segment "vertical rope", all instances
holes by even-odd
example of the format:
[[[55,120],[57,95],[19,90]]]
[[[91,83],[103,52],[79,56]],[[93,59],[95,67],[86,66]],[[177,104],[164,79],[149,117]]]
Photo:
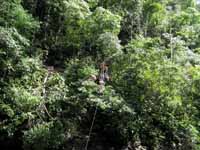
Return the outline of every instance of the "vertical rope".
[[[46,96],[46,83],[50,74],[49,71],[48,72],[44,80],[43,85],[42,94],[43,92],[43,97],[45,100]],[[41,102],[40,106],[42,106],[47,114],[49,118],[53,119],[53,118],[50,114],[44,102]]]
[[[173,42],[172,44],[173,37],[172,32],[170,27],[170,43],[171,57],[171,62],[173,66]]]
[[[171,57],[170,59],[171,59],[170,69],[169,73],[170,71],[170,88],[169,86],[170,90],[170,94],[172,97],[173,93],[172,95],[173,85],[173,80],[175,79],[172,78],[174,73],[173,72],[174,57],[174,52],[173,47],[174,49],[173,42],[173,38],[172,29],[170,25],[170,51],[171,55],[170,53]]]
[[[90,138],[93,128],[96,116],[97,112],[97,104],[95,110],[93,117],[91,126],[89,132],[88,137],[86,143],[85,150],[89,149],[88,148],[88,146],[90,139]]]
[[[98,108],[96,104],[95,110],[92,121],[88,136],[85,147],[85,150],[89,149],[88,148],[89,143],[93,128],[96,116],[97,112],[97,108]],[[104,74],[105,68],[105,64],[102,65],[104,66],[100,66],[100,73],[99,78],[102,78],[101,76],[104,75],[102,76],[106,76]],[[102,85],[103,84],[99,83],[99,90],[101,91],[100,94],[103,94],[104,91],[102,89]],[[100,80],[104,80],[105,82],[105,77],[103,77],[103,79],[98,79]],[[105,63],[105,62],[106,61],[102,62]],[[104,83],[103,86],[105,86]]]

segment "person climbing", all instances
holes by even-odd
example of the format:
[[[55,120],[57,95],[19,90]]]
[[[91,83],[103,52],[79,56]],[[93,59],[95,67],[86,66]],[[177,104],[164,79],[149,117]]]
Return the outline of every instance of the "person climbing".
[[[105,88],[105,82],[110,80],[110,78],[108,74],[108,65],[104,62],[103,61],[100,65],[100,70],[98,78],[96,75],[91,75],[90,79],[94,81],[98,84],[99,84],[99,93],[103,93],[103,92]]]
[[[100,79],[104,80],[105,82],[105,80],[108,81],[109,81],[110,77],[109,79],[108,70],[108,65],[104,62],[100,64]]]
[[[93,74],[94,75],[91,75],[89,79],[97,83],[98,85],[99,83],[99,96],[101,95],[102,97],[105,87],[105,82],[110,80],[108,73],[108,66],[105,62],[104,60],[104,62],[100,64],[99,68],[100,68],[99,74],[98,76]],[[95,119],[97,112],[98,105],[96,105],[95,111],[93,117],[92,123],[90,128],[89,133],[85,147],[85,150],[89,149],[88,148],[88,144],[90,140],[90,138],[92,131]]]
[[[108,81],[109,81],[108,68],[107,64],[104,62],[100,64],[100,68],[99,83],[99,92],[102,93],[103,93],[103,92],[105,88],[105,82]]]

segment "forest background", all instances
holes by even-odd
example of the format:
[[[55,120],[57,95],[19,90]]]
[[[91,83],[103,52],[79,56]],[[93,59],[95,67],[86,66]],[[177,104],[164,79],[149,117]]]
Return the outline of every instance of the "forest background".
[[[95,110],[97,107],[97,113],[89,143],[88,149],[105,150],[113,149],[118,150],[128,146],[133,149],[160,150],[200,150],[200,7],[197,1],[193,0],[0,0],[0,146],[2,150],[13,149],[36,150],[45,150],[49,149],[56,150],[73,149],[80,150],[85,148],[85,146]],[[88,78],[92,75],[99,75],[99,65],[103,60],[108,60],[110,81],[106,83],[103,95],[98,94],[99,85]]]

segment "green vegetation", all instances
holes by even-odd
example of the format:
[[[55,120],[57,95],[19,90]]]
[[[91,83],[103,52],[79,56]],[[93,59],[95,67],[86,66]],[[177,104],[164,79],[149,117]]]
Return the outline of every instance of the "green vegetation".
[[[0,0],[0,136],[0,147],[4,150],[10,149],[31,150],[85,150],[86,143],[96,108],[97,112],[89,142],[88,150],[122,150],[125,146],[137,150],[200,150],[200,5],[194,0],[60,0]],[[99,93],[99,84],[91,80],[91,75],[99,75],[99,64],[105,60],[108,61],[109,73],[111,80],[106,82],[103,94]]]

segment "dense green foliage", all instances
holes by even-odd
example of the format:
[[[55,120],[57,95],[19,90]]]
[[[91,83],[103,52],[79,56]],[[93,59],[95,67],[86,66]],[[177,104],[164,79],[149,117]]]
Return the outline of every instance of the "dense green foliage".
[[[0,147],[4,149],[44,150],[52,149],[57,150],[80,150],[84,149],[96,107],[97,113],[89,144],[88,149],[107,150],[111,149],[120,150],[128,146],[136,150],[200,150],[200,7],[195,0],[63,0],[0,0],[0,136]],[[111,80],[106,83],[103,94],[99,94],[99,85],[90,79],[90,75],[99,75],[99,64],[104,60],[108,60]]]

